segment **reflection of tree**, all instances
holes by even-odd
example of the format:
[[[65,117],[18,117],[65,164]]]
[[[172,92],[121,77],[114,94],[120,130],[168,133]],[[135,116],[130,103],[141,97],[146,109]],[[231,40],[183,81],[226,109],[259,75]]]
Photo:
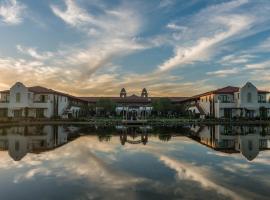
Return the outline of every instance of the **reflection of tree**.
[[[106,133],[108,135],[110,135],[114,133],[115,132],[115,128],[112,126],[96,126],[95,128],[95,132],[99,135],[104,135]]]
[[[172,134],[159,134],[158,136],[161,141],[166,141],[164,142],[170,141],[172,136],[170,135]]]
[[[111,135],[107,135],[101,134],[102,135],[98,135],[98,138],[100,142],[109,142],[111,138]]]
[[[148,141],[148,134],[146,133],[141,135],[141,140],[144,145],[146,145]]]
[[[126,145],[125,144],[127,140],[127,135],[125,134],[120,134],[120,141],[122,145]]]
[[[141,144],[146,145],[148,141],[148,134],[146,133],[141,134],[141,139],[139,140],[135,140],[136,136],[135,138],[133,134],[132,137],[133,135],[133,140],[129,140],[127,134],[125,133],[121,133],[120,136],[120,143],[123,145],[125,145],[125,143],[134,144],[138,144],[143,143]]]
[[[268,127],[266,126],[262,126],[261,131],[261,135],[265,137],[268,133]]]

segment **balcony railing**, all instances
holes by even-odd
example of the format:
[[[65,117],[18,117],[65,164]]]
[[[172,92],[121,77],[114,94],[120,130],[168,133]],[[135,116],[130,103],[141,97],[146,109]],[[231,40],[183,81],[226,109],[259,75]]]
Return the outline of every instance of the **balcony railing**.
[[[226,100],[228,101],[220,101],[220,103],[234,103],[236,102],[232,101]]]
[[[33,103],[48,103],[48,101],[43,101],[35,100],[37,101],[33,101]]]
[[[7,100],[0,100],[0,103],[9,103],[9,101]]]
[[[234,100],[220,100],[216,101],[217,104],[217,102],[221,103],[236,103],[236,101]]]

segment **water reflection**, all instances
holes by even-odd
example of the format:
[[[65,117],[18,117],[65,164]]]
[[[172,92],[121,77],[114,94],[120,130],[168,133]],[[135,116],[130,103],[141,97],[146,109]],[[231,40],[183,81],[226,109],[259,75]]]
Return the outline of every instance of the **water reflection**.
[[[150,126],[124,126],[120,125],[122,126],[116,126],[116,129],[119,131],[120,135],[120,141],[122,145],[125,145],[125,143],[134,144],[138,144],[143,143],[141,144],[146,145],[148,141],[148,132],[152,130],[152,127]],[[141,138],[137,139],[139,135],[140,137]]]
[[[119,135],[119,141],[121,145],[131,144],[136,145],[140,144],[145,145],[153,138],[157,137],[161,141],[168,142],[177,137],[186,137],[191,139],[216,151],[228,154],[228,155],[241,153],[247,160],[252,161],[258,156],[260,151],[269,150],[270,148],[270,128],[266,126],[234,126],[218,125],[214,126],[168,127],[134,126],[123,126],[123,125],[114,127],[100,126],[56,126],[45,125],[41,126],[27,126],[5,127],[0,128],[0,149],[3,151],[7,151],[11,158],[16,161],[19,161],[29,153],[39,153],[57,148],[77,138],[82,135],[97,135],[99,142],[110,142],[112,135]]]
[[[251,161],[256,158],[260,151],[266,150],[270,150],[270,131],[269,127],[255,126],[226,126],[217,125],[217,126],[191,127],[191,133],[190,137],[196,141],[200,142],[200,143],[212,148],[217,151],[221,151],[222,152],[231,154],[240,152],[247,160]]]
[[[229,126],[199,127],[161,127],[139,126],[135,127],[123,126],[114,127],[98,126],[28,126],[26,127],[12,127],[0,128],[1,145],[0,160],[0,187],[1,199],[28,199],[32,200],[39,199],[81,199],[85,200],[92,199],[196,199],[235,199],[268,199],[270,183],[270,151],[258,152],[269,148],[269,133],[267,127],[233,127]],[[248,158],[240,156],[240,152]],[[13,161],[9,155],[14,159],[19,161]],[[224,141],[230,138],[230,142]],[[249,154],[245,154],[247,148]],[[250,162],[246,159],[254,160]]]
[[[51,126],[47,125],[45,126],[22,126],[8,127],[0,128],[0,149],[8,152],[11,158],[16,161],[20,161],[28,153],[40,153],[46,151],[51,150],[60,146],[77,137],[76,133],[79,129],[75,127]]]

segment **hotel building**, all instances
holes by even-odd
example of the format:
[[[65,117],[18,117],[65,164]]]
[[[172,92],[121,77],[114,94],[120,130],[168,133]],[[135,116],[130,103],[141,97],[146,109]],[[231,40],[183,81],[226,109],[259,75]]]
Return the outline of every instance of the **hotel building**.
[[[111,100],[116,106],[115,113],[122,116],[126,119],[132,120],[137,119],[145,119],[152,113],[153,107],[153,102],[160,99],[165,98],[170,100],[171,104],[176,105],[186,104],[189,111],[202,117],[225,118],[239,117],[252,118],[257,117],[266,118],[270,117],[270,93],[266,91],[258,90],[252,83],[248,82],[242,87],[237,87],[229,86],[190,97],[150,97],[145,87],[139,96],[134,94],[128,96],[124,87],[120,92],[119,97],[77,97],[40,86],[26,87],[23,83],[17,82],[8,90],[0,91],[0,118],[19,118],[23,117],[38,118],[50,118],[54,117],[69,118],[85,117],[90,111],[84,108],[95,108],[96,113],[103,109],[97,104],[101,100]]]

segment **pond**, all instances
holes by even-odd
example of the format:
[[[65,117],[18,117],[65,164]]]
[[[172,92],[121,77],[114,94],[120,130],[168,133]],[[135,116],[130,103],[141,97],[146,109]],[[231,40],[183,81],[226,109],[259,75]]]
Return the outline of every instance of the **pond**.
[[[140,126],[133,127],[119,126],[114,127],[80,126],[67,125],[63,126],[39,125],[41,126],[24,126],[0,127],[0,189],[1,199],[13,200],[22,199],[32,200],[85,199],[269,199],[270,191],[270,127],[254,126],[202,126],[162,127]]]

